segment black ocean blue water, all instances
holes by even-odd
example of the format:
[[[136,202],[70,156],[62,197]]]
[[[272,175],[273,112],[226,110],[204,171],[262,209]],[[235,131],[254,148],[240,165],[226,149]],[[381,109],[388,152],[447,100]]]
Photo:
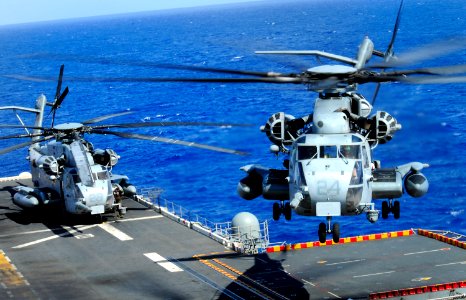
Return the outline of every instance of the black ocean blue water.
[[[332,1],[272,2],[203,8],[0,27],[0,74],[43,75],[56,77],[61,63],[65,64],[64,84],[69,86],[70,92],[57,114],[55,123],[86,120],[101,115],[129,110],[135,113],[111,120],[117,122],[135,122],[145,118],[154,121],[192,121],[250,123],[256,126],[249,128],[213,128],[189,127],[140,129],[136,132],[177,138],[250,152],[250,156],[242,157],[144,141],[126,140],[111,136],[87,136],[98,147],[112,148],[122,157],[114,172],[127,174],[138,187],[160,186],[165,190],[165,197],[213,221],[228,221],[241,210],[256,214],[260,220],[272,219],[272,202],[262,200],[244,201],[236,193],[236,184],[244,175],[239,167],[254,163],[279,168],[282,164],[269,153],[269,141],[259,129],[271,114],[281,110],[298,117],[310,113],[315,95],[301,86],[290,86],[258,84],[180,83],[91,83],[67,81],[67,76],[132,77],[203,75],[184,70],[151,68],[151,62],[281,72],[295,72],[320,63],[310,57],[259,56],[253,50],[301,49],[315,49],[353,57],[364,36],[369,35],[378,49],[384,51],[389,43],[399,1]],[[335,218],[340,222],[346,236],[414,228],[448,229],[466,234],[465,202],[466,184],[464,178],[466,88],[465,84],[424,85],[383,84],[378,96],[375,109],[390,111],[403,126],[390,143],[376,147],[374,157],[381,160],[383,166],[394,166],[413,161],[427,162],[432,166],[424,171],[430,182],[430,192],[421,199],[401,198],[401,219],[395,220],[391,217],[371,225],[364,216]],[[463,0],[440,1],[427,0],[421,2],[405,1],[398,35],[394,48],[397,55],[427,44],[466,35],[465,5]],[[0,77],[0,104],[31,106],[40,93],[45,93],[52,101],[56,82],[32,82]],[[316,226],[322,219],[294,216],[291,221],[281,220],[270,224],[271,241],[295,242],[317,239]],[[27,170],[26,149],[3,155],[0,159],[0,176],[8,176]],[[421,63],[425,66],[465,64],[466,51],[462,50]],[[13,113],[0,112],[0,123],[14,123],[16,119]],[[375,86],[366,85],[359,89],[370,99]],[[15,141],[9,140],[0,142],[1,148],[12,145]],[[32,119],[20,114],[31,124]]]

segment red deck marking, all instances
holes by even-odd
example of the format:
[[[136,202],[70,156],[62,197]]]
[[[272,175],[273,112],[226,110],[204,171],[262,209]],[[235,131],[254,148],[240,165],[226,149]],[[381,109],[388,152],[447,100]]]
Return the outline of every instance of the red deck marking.
[[[459,248],[466,249],[466,242],[455,240],[457,239],[450,238],[440,234],[432,232],[428,230],[420,229],[418,229],[418,234],[421,235],[446,243]]]
[[[305,243],[289,244],[278,246],[273,246],[266,248],[266,252],[269,253],[284,251],[304,249],[316,247],[330,246],[349,243],[353,243],[367,241],[377,240],[389,238],[393,238],[406,236],[413,235],[414,231],[410,229],[410,230],[373,234],[360,236],[341,238],[338,244],[332,241],[334,240],[328,240],[324,243],[320,243],[319,241],[309,242]]]
[[[417,295],[434,292],[443,291],[447,291],[456,289],[461,288],[466,288],[466,281],[460,281],[458,282],[453,282],[426,286],[411,288],[396,290],[374,293],[370,294],[369,297],[370,300],[385,299],[403,296]]]

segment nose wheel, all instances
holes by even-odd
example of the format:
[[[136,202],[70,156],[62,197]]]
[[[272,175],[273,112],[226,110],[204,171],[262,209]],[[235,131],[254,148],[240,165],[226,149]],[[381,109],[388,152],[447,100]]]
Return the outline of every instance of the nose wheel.
[[[340,228],[339,223],[334,223],[332,227],[331,222],[331,216],[327,216],[327,224],[323,222],[319,224],[318,232],[319,240],[320,243],[325,243],[326,241],[327,233],[332,235],[332,240],[336,243],[338,243],[340,238]]]
[[[382,204],[382,218],[387,220],[389,213],[393,213],[395,219],[399,219],[400,215],[400,202],[398,201],[392,201],[392,199],[390,199],[388,203],[388,201],[383,201]]]
[[[281,213],[282,214],[284,215],[286,220],[291,220],[291,207],[289,202],[287,202],[281,201],[280,203],[276,202],[273,205],[273,219],[276,221],[278,221],[280,217]]]

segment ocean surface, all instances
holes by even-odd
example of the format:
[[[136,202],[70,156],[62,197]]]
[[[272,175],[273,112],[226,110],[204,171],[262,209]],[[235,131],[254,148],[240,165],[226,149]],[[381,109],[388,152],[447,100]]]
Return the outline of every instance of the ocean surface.
[[[57,77],[61,63],[65,64],[64,86],[69,85],[70,92],[57,113],[56,123],[86,120],[97,116],[130,110],[133,114],[108,120],[104,123],[137,122],[143,120],[242,123],[252,124],[252,127],[162,127],[127,131],[187,140],[249,152],[249,156],[236,156],[199,149],[109,136],[87,135],[96,148],[113,148],[122,158],[112,172],[127,175],[137,187],[159,187],[164,189],[163,197],[215,222],[230,221],[237,212],[248,211],[256,215],[260,221],[269,220],[270,241],[299,242],[317,240],[317,227],[322,218],[294,216],[291,221],[272,221],[272,202],[260,198],[250,201],[243,200],[236,193],[237,182],[246,175],[238,168],[251,163],[280,169],[282,161],[269,152],[270,141],[259,129],[273,113],[282,111],[298,117],[311,113],[316,94],[299,85],[200,83],[143,83],[137,82],[115,83],[69,81],[66,77],[133,77],[220,76],[183,70],[168,70],[149,66],[164,63],[260,71],[297,72],[322,63],[311,57],[269,56],[254,54],[254,50],[314,49],[354,57],[364,36],[370,36],[378,50],[385,51],[390,39],[399,5],[398,1],[317,0],[313,1],[273,1],[153,12],[0,27],[0,73]],[[393,83],[382,85],[374,110],[386,110],[404,126],[389,144],[378,146],[373,154],[386,167],[417,161],[431,164],[424,172],[430,183],[429,193],[417,200],[406,195],[401,198],[401,217],[398,221],[391,216],[374,224],[369,223],[364,216],[334,218],[334,222],[341,222],[342,237],[415,228],[444,229],[466,234],[466,200],[465,159],[466,149],[465,84],[419,85]],[[432,43],[466,36],[466,3],[462,0],[439,1],[433,0],[407,1],[404,5],[399,32],[395,44],[395,53],[401,55],[425,46],[432,49]],[[37,97],[43,92],[51,102],[55,94],[56,82],[36,82],[0,77],[0,105],[33,106]],[[28,170],[25,148],[0,156],[0,176],[12,176]],[[466,49],[415,63],[417,67],[466,64]],[[0,111],[0,123],[19,124],[13,112]],[[358,90],[371,99],[375,86],[367,83]],[[12,145],[17,140],[1,140],[0,149]],[[33,123],[32,117],[21,112],[21,117],[29,124]],[[0,136],[18,132],[2,129]]]

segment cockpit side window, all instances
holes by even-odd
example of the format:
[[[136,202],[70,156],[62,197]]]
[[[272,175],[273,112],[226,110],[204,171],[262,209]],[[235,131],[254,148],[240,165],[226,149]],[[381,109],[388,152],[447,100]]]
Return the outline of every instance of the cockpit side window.
[[[317,147],[315,146],[298,146],[298,160],[307,160],[316,157],[317,153]]]
[[[340,148],[340,156],[344,158],[351,159],[359,159],[361,158],[360,147],[359,145],[341,145]]]
[[[367,150],[365,146],[362,147],[363,160],[364,168],[368,168],[370,164],[369,163],[369,159],[367,154]]]
[[[320,158],[336,158],[337,156],[337,147],[335,146],[320,146]]]
[[[103,166],[101,171],[94,172],[92,173],[94,180],[105,180],[110,179],[107,171]]]

